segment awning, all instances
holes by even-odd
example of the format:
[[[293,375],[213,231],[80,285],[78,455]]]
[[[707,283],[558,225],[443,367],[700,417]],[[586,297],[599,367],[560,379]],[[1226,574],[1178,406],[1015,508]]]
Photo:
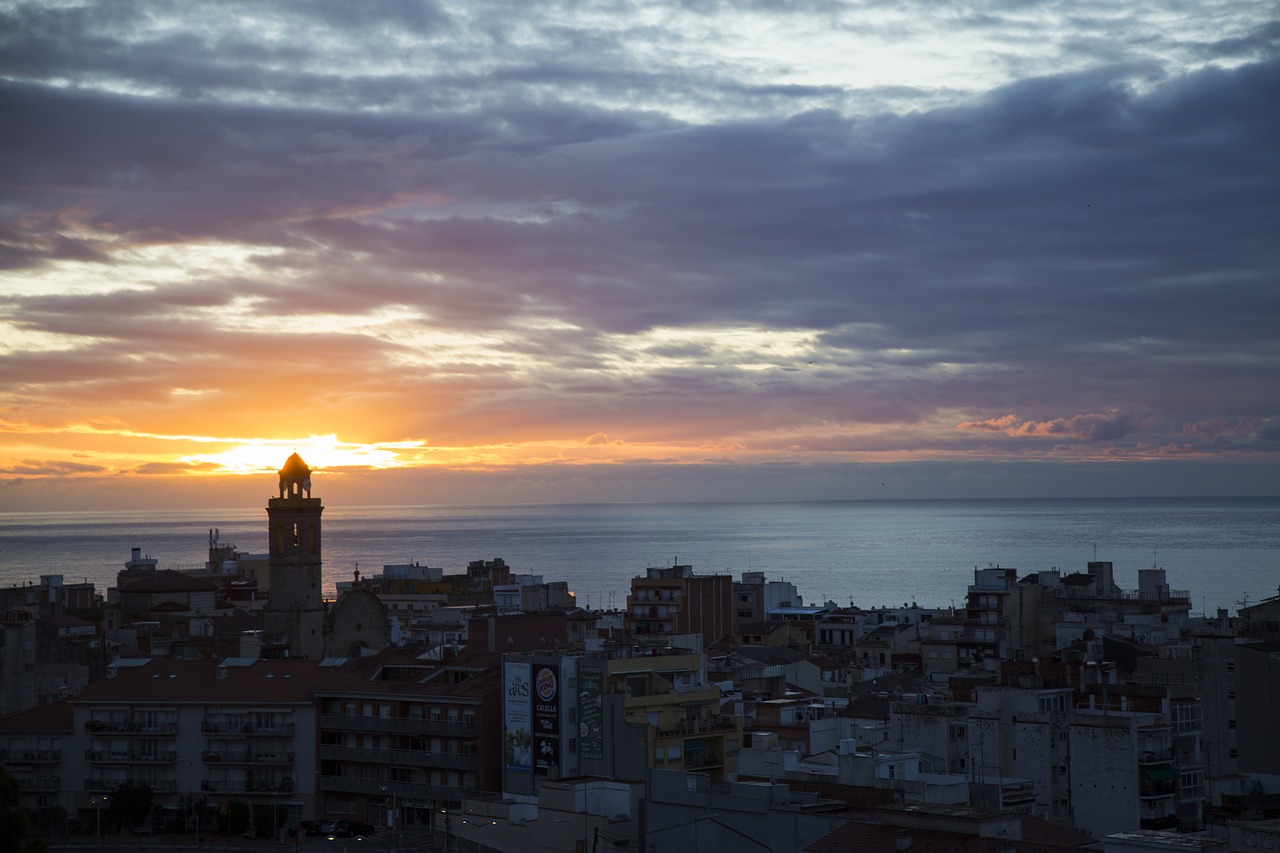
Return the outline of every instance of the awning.
[[[1140,767],[1143,773],[1148,779],[1155,781],[1172,781],[1177,779],[1179,775],[1177,769],[1168,763],[1163,765],[1147,766]]]

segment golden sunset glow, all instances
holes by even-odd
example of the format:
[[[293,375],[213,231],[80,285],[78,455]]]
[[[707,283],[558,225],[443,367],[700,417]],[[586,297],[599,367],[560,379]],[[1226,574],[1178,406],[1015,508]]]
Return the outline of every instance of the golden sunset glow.
[[[401,467],[405,464],[399,457],[399,451],[415,449],[422,446],[422,442],[405,442],[396,444],[360,445],[340,442],[335,435],[312,436],[294,441],[257,441],[241,444],[220,452],[183,457],[181,461],[194,466],[216,466],[210,473],[243,474],[257,474],[278,469],[289,453],[298,452],[313,470],[352,467],[375,469]]]
[[[6,120],[0,163],[0,510],[242,501],[295,450],[351,503],[742,500],[1090,494],[1272,494],[1280,461],[1275,224],[1273,16],[1265,4],[1203,0],[1191,16],[1172,0],[928,10],[887,0],[841,5],[533,4],[416,4],[174,4],[20,0],[0,5],[0,113]]]

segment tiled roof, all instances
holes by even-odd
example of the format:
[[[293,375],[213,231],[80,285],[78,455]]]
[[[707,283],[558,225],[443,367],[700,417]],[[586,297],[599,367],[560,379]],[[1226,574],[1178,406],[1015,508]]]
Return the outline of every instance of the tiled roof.
[[[374,655],[352,660],[317,691],[322,694],[367,695],[413,697],[448,697],[477,699],[499,688],[501,655],[471,652],[445,661],[423,661],[415,651],[388,649]],[[404,679],[386,677],[396,668],[417,670],[412,678]],[[457,680],[450,679],[450,672],[468,671],[467,677]]]
[[[1082,845],[1095,844],[1096,839],[1073,830],[1063,830],[1033,816],[1023,815],[1023,838],[982,837],[960,833],[913,828],[907,829],[893,825],[850,821],[804,848],[805,853],[901,853],[900,839],[910,838],[910,845],[904,849],[913,853],[1059,853],[1082,853]]]
[[[124,593],[192,592],[202,592],[213,591],[218,588],[212,583],[171,570],[160,570],[153,573],[148,573],[119,588],[119,592]]]
[[[171,601],[166,601],[153,606],[150,611],[159,613],[172,612],[186,612],[190,610],[190,606]]]
[[[837,716],[843,717],[880,720],[889,718],[891,706],[893,699],[872,694],[866,694],[850,702],[843,708],[838,711]]]
[[[73,615],[67,614],[60,614],[40,620],[44,624],[56,628],[76,628],[89,626],[93,624]]]
[[[218,661],[187,661],[153,658],[143,666],[117,667],[115,676],[97,680],[70,701],[74,704],[97,702],[213,702],[233,700],[261,702],[310,702],[318,685],[334,674],[335,670],[320,668],[315,661],[289,660],[260,660],[248,667],[221,667]]]
[[[73,728],[73,714],[68,701],[63,700],[0,717],[0,731],[35,732],[70,732]]]

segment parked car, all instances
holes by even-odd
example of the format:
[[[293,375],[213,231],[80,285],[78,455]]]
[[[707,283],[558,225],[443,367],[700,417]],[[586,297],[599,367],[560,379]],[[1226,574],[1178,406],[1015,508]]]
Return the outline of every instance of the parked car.
[[[321,828],[321,835],[344,838],[373,835],[377,829],[372,825],[364,822],[351,820],[338,820],[325,823]]]
[[[292,836],[296,835],[300,829],[305,832],[306,837],[310,837],[320,835],[322,827],[320,823],[312,820],[304,820],[297,823],[290,825],[287,829],[288,834]]]
[[[348,828],[351,830],[352,835],[363,836],[374,835],[376,832],[376,827],[368,823],[357,821],[347,821]]]

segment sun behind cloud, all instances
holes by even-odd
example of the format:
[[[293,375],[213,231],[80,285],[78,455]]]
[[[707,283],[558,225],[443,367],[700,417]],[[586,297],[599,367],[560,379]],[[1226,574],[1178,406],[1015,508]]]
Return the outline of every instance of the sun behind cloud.
[[[333,434],[289,440],[262,439],[245,442],[216,453],[201,454],[185,457],[184,461],[193,465],[212,465],[218,474],[255,474],[267,470],[276,470],[289,453],[297,451],[313,469],[329,469],[347,467],[358,467],[378,469],[402,467],[406,464],[400,457],[398,450],[422,447],[422,442],[363,444],[341,441]]]

